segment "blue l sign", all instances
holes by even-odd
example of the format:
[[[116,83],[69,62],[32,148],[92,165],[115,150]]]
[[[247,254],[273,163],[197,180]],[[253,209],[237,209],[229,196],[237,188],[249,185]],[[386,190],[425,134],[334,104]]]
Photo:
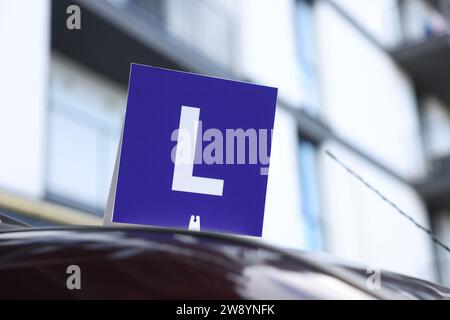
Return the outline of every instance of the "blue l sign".
[[[110,222],[154,226],[198,229],[256,236],[261,236],[262,231],[271,141],[277,93],[275,88],[133,64],[131,70],[126,113],[120,153],[115,194]]]

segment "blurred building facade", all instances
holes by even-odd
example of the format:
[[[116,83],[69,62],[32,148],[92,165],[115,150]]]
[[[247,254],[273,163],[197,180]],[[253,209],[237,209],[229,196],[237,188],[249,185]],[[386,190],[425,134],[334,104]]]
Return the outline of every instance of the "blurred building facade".
[[[0,55],[0,94],[2,101],[0,118],[0,208],[35,225],[68,224],[100,224],[114,164],[126,100],[129,65],[133,62],[242,80],[278,87],[279,91],[263,236],[266,240],[286,247],[327,252],[347,259],[444,283],[450,284],[450,262],[448,253],[434,246],[429,237],[336,164],[325,152],[329,150],[376,187],[420,223],[433,229],[446,243],[450,243],[450,43],[449,28],[450,6],[447,1],[397,0],[358,1],[346,0],[192,0],[15,1],[0,1],[0,37],[2,44]],[[81,30],[70,30],[66,27],[67,7],[74,4],[81,8]]]

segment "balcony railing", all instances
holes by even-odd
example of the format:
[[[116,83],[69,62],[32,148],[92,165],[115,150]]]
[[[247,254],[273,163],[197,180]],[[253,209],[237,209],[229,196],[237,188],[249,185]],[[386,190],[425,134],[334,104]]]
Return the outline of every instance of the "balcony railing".
[[[401,34],[402,34],[400,46],[425,41],[428,39],[445,34],[449,34],[450,30],[450,0],[434,0],[430,1],[418,0],[399,0]]]
[[[400,23],[402,31],[400,41],[391,49],[391,53],[394,58],[413,78],[417,86],[423,92],[435,94],[441,101],[450,107],[450,91],[448,90],[450,83],[450,0],[436,0],[432,1],[416,0],[399,0]]]
[[[135,18],[157,27],[169,37],[181,42],[208,59],[228,69],[232,69],[234,65],[236,48],[235,38],[236,32],[235,28],[236,26],[234,17],[230,12],[219,6],[214,2],[201,0],[105,0],[124,10],[129,11]]]

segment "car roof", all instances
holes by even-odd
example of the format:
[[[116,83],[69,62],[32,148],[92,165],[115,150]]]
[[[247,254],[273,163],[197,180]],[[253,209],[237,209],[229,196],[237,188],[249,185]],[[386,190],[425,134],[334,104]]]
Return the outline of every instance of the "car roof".
[[[77,227],[60,227],[56,228],[23,228],[0,231],[0,274],[3,279],[0,298],[99,298],[219,298],[242,299],[374,299],[395,297],[391,290],[369,291],[362,277],[338,267],[308,258],[295,255],[281,249],[270,246],[262,242],[235,236],[157,228]],[[70,265],[79,265],[87,283],[81,291],[67,291],[65,268]]]
[[[425,280],[416,278],[391,271],[382,269],[380,271],[382,284],[406,299],[450,299],[450,288]],[[294,250],[294,253],[304,256],[308,256],[314,259],[333,265],[337,266],[366,278],[369,275],[368,270],[368,266],[345,259],[339,258],[325,253],[300,251]]]

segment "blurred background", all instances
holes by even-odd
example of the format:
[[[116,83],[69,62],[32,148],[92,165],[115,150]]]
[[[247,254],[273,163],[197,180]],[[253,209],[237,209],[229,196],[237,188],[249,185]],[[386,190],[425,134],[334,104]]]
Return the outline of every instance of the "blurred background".
[[[125,105],[130,62],[134,62],[275,86],[279,91],[263,235],[264,240],[289,248],[325,252],[350,260],[450,285],[450,255],[433,244],[430,238],[346,172],[324,153],[328,149],[417,220],[431,229],[446,243],[450,240],[450,1],[400,0],[74,0],[0,0],[0,210],[34,225],[101,224],[116,155]],[[68,5],[78,5],[81,11],[81,29],[69,30],[66,25]]]

